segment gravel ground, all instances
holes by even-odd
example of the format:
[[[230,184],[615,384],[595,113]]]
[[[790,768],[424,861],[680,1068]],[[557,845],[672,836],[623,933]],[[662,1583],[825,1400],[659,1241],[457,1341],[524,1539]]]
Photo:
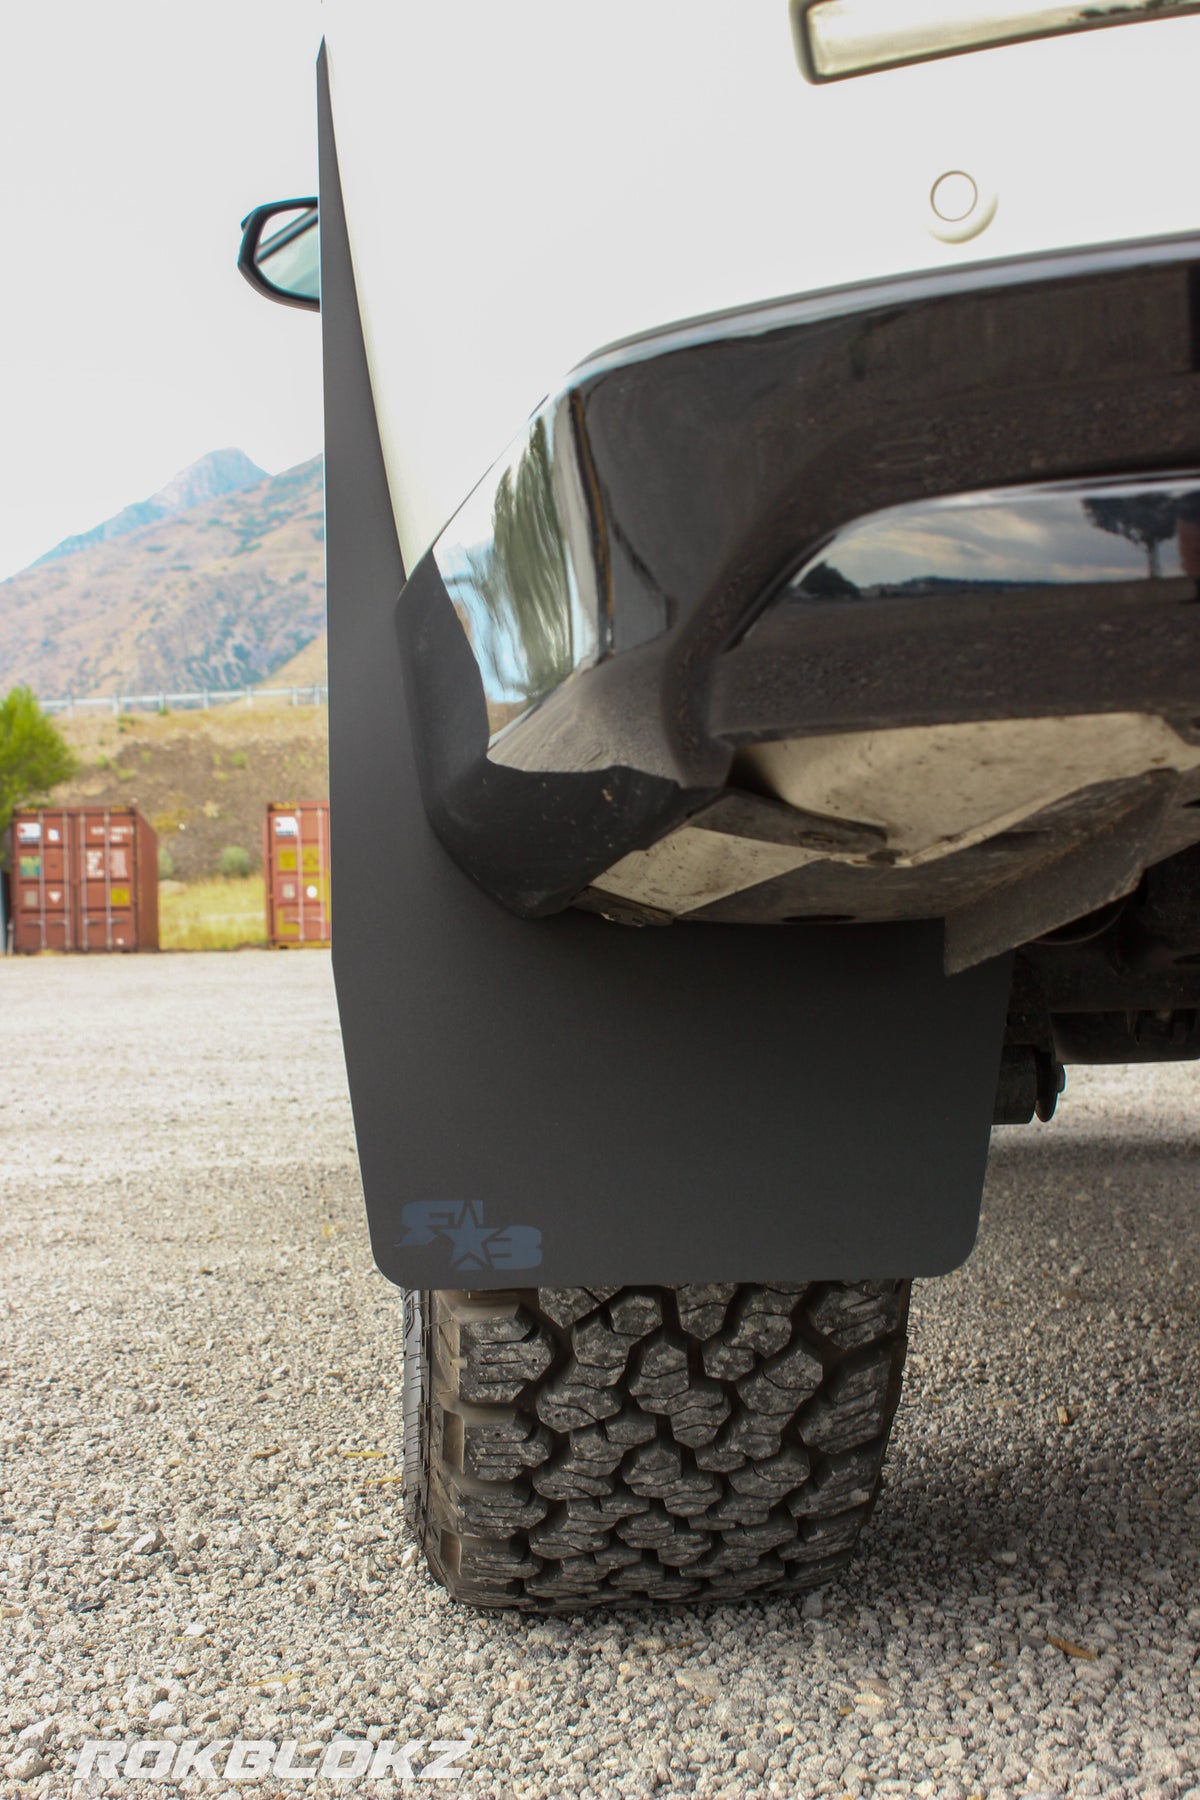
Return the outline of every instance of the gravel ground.
[[[998,1132],[979,1250],[963,1272],[917,1290],[907,1396],[897,1422],[888,1485],[852,1576],[815,1600],[542,1620],[480,1616],[452,1606],[421,1570],[400,1520],[398,1417],[400,1302],[368,1257],[327,957],[249,954],[0,962],[3,1401],[0,1794],[163,1794],[162,1784],[120,1779],[71,1788],[75,1749],[85,1737],[264,1738],[324,1746],[336,1735],[424,1741],[476,1734],[457,1792],[468,1795],[1063,1795],[1199,1796],[1200,1244],[1194,1139],[1198,1070],[1075,1072],[1055,1125]],[[250,1788],[258,1794],[440,1792],[437,1783],[269,1779]],[[234,1786],[186,1780],[181,1791],[234,1794]]]

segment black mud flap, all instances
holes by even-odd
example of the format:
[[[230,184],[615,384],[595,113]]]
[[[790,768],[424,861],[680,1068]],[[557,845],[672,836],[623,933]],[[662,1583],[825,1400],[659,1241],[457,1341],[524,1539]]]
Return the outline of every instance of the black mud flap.
[[[388,1278],[414,1288],[792,1280],[930,1275],[951,1269],[969,1254],[976,1231],[1010,979],[1009,957],[946,978],[939,925],[747,928],[700,924],[637,930],[574,911],[533,923],[511,916],[461,872],[430,831],[418,785],[394,615],[404,577],[375,419],[340,193],[325,68],[320,81],[334,952],[337,992],[374,1255]]]

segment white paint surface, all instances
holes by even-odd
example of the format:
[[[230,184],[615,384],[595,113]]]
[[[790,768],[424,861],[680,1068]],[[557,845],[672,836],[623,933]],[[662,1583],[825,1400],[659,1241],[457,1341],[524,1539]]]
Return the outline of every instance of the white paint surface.
[[[410,566],[566,370],[615,339],[700,314],[887,274],[1188,230],[1196,226],[1195,73],[1200,64],[1200,17],[1135,25],[983,51],[814,88],[799,73],[785,0],[606,1],[602,9],[558,0],[445,0],[440,4],[330,0],[325,9],[342,177],[380,421],[403,548]],[[944,244],[930,235],[932,183],[948,170],[967,170],[999,201],[994,219],[978,240]]]

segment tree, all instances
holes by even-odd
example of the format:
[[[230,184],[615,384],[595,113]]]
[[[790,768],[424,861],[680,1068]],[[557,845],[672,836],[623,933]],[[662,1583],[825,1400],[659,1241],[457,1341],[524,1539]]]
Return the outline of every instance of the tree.
[[[496,487],[492,523],[492,540],[486,550],[469,552],[474,592],[461,595],[471,612],[473,647],[481,665],[488,699],[538,700],[572,672],[574,665],[566,551],[554,493],[552,449],[545,421],[538,419],[516,467],[505,470]]]
[[[0,845],[8,829],[14,809],[44,799],[57,784],[73,776],[78,762],[52,719],[42,710],[29,686],[19,685],[11,689],[0,703]]]
[[[1084,501],[1084,509],[1089,518],[1103,530],[1123,537],[1146,553],[1150,578],[1157,579],[1161,574],[1159,546],[1175,537],[1179,512],[1179,493],[1169,492],[1112,497],[1095,497]]]

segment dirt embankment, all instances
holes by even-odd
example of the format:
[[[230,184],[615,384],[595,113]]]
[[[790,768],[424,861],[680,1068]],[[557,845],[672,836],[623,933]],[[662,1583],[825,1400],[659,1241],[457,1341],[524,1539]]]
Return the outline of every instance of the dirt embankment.
[[[218,874],[222,849],[235,844],[248,851],[254,870],[260,868],[263,815],[268,801],[291,803],[328,798],[327,711],[322,707],[236,708],[157,715],[69,715],[56,720],[81,761],[78,776],[54,791],[55,803],[134,805],[151,821],[179,879],[192,882]]]

